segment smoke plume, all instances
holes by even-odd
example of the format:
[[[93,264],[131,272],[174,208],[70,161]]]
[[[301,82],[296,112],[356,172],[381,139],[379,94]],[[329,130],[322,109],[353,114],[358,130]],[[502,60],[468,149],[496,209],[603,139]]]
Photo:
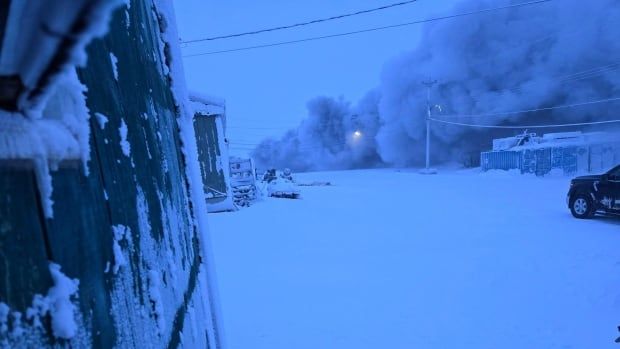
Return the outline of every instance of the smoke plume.
[[[298,128],[287,133],[282,139],[263,141],[253,154],[260,166],[290,167],[299,170],[337,169],[384,166],[417,166],[424,163],[425,122],[427,91],[422,82],[429,79],[438,81],[430,93],[435,118],[464,123],[491,125],[523,125],[597,121],[619,117],[620,101],[527,113],[474,117],[470,115],[550,107],[620,97],[620,0],[601,0],[586,2],[579,0],[564,0],[429,23],[424,26],[421,40],[415,48],[394,58],[385,64],[379,85],[353,106],[341,98],[320,97],[308,102],[308,115]],[[490,148],[492,139],[512,135],[519,131],[474,128],[432,123],[433,163],[456,162],[475,163],[480,151]],[[522,2],[510,1],[466,0],[455,7],[454,14]],[[586,128],[562,129],[562,131],[590,130]],[[556,132],[560,128],[542,132]]]

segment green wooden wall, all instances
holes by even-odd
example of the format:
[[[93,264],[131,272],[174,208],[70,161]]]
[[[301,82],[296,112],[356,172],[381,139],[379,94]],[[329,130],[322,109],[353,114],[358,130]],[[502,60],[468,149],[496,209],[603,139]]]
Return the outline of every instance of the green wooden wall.
[[[133,0],[130,7],[115,11],[108,35],[88,45],[88,65],[78,71],[79,78],[88,89],[86,94],[91,126],[89,173],[85,175],[81,162],[65,162],[52,174],[54,219],[44,219],[32,160],[0,162],[0,298],[14,312],[25,313],[36,293],[44,296],[52,284],[47,261],[59,264],[67,277],[79,279],[80,330],[78,336],[67,342],[54,340],[49,334],[49,319],[44,319],[43,330],[32,330],[16,340],[0,333],[0,342],[25,347],[55,344],[68,347],[129,348],[162,347],[218,347],[218,341],[205,269],[201,259],[199,237],[194,223],[177,122],[177,113],[163,56],[160,51],[160,30],[156,9],[151,0]],[[118,242],[128,262],[115,274],[109,266],[115,264],[113,226],[124,226],[130,230],[129,237]],[[124,122],[127,128],[127,137],[131,150],[128,157],[123,151],[119,129]],[[103,113],[109,120],[102,129],[94,113]],[[118,80],[115,76],[110,52],[117,58]]]

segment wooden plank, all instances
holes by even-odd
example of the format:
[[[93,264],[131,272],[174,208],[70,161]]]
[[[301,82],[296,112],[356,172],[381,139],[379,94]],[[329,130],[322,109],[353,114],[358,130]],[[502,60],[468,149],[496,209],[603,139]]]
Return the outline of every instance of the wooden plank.
[[[36,187],[36,181],[31,162],[14,162],[0,161],[0,216],[0,302],[4,302],[14,311],[24,312],[31,304],[35,294],[45,295],[52,283],[48,267],[48,259],[41,220],[40,199]]]
[[[52,198],[54,202],[54,218],[47,220],[47,234],[53,260],[62,267],[62,272],[69,277],[79,279],[79,289],[80,309],[91,333],[93,348],[112,348],[116,341],[116,332],[110,312],[110,295],[112,287],[112,273],[104,270],[110,270],[109,263],[114,263],[112,248],[113,235],[111,229],[97,162],[91,160],[89,176],[84,175],[81,163],[61,165],[60,169],[52,173],[54,189]]]

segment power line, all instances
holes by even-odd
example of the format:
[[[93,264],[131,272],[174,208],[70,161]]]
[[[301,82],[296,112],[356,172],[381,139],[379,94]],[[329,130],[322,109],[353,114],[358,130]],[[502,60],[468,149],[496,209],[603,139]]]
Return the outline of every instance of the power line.
[[[597,76],[620,68],[620,61],[617,62],[597,67],[590,68],[583,71],[557,76],[558,83],[573,82]],[[228,129],[248,130],[267,131],[288,131],[299,127],[297,126],[268,127],[240,126],[227,126]],[[523,84],[510,89],[502,90],[503,91],[514,91],[512,92],[520,91],[526,86]],[[437,115],[443,117],[474,117],[474,115]],[[563,106],[567,108],[582,105],[580,103]],[[598,103],[598,101],[593,102],[587,102],[584,104],[591,104]],[[508,115],[505,113],[496,113],[499,115]],[[268,135],[255,135],[259,137],[264,136],[270,136]],[[539,111],[539,109],[534,109],[531,111]],[[605,102],[606,100],[601,101]]]
[[[437,115],[444,118],[472,118],[494,116],[502,116],[518,114],[522,114],[542,111],[546,111],[558,109],[570,108],[589,105],[604,103],[616,101],[620,101],[620,97],[614,97],[605,99],[585,102],[563,105],[548,107],[532,109],[513,111],[499,112],[480,114],[465,114],[461,115],[457,114],[449,115]]]
[[[350,17],[358,15],[365,14],[388,9],[413,3],[419,0],[410,0],[391,4],[375,8],[334,16],[288,25],[252,31],[219,36],[198,39],[183,41],[180,43],[186,44],[232,38],[269,32],[294,28],[304,26]]]
[[[620,123],[620,119],[603,121],[592,122],[574,123],[564,124],[542,125],[527,125],[513,126],[487,125],[473,124],[454,122],[432,118],[430,120],[435,122],[452,125],[469,127],[476,128],[483,128],[506,129],[532,129],[549,128],[572,127],[580,126],[597,125],[605,124]]]
[[[193,57],[226,53],[250,50],[299,43],[346,36],[395,28],[409,26],[424,23],[450,19],[501,10],[512,8],[527,6],[549,2],[554,0],[536,0],[527,2],[473,11],[420,20],[411,22],[372,28],[349,32],[335,34],[308,38],[260,45],[250,46],[238,48],[185,55],[184,57]]]
[[[469,118],[493,116],[501,116],[535,112],[552,110],[557,109],[569,108],[602,103],[620,100],[620,97],[614,97],[614,98],[592,101],[557,106],[524,110],[508,112],[501,112],[481,114],[463,114],[441,115],[437,115],[437,117],[448,118]],[[592,68],[584,71],[562,76],[563,80],[559,83],[566,82],[566,77],[578,76],[591,71],[598,71],[598,74],[619,68],[620,68],[620,62],[619,62],[596,68]],[[294,129],[294,126],[289,128],[280,128],[272,127],[258,128],[259,130],[265,130],[286,131]],[[255,130],[257,128],[247,127],[234,127],[235,129],[248,130]],[[254,146],[259,144],[249,143],[235,143],[241,145]],[[579,80],[586,78],[581,76]],[[588,78],[593,76],[587,76]],[[521,89],[523,86],[519,86]]]

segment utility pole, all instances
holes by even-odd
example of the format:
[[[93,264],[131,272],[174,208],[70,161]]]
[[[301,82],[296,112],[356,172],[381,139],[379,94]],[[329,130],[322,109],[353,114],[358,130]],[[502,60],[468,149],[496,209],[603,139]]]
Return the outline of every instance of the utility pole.
[[[432,111],[431,96],[431,90],[433,86],[437,83],[437,80],[431,80],[430,78],[427,80],[421,83],[426,86],[427,90],[427,105],[426,128],[426,162],[425,173],[428,174],[435,173],[430,168],[430,132]]]

